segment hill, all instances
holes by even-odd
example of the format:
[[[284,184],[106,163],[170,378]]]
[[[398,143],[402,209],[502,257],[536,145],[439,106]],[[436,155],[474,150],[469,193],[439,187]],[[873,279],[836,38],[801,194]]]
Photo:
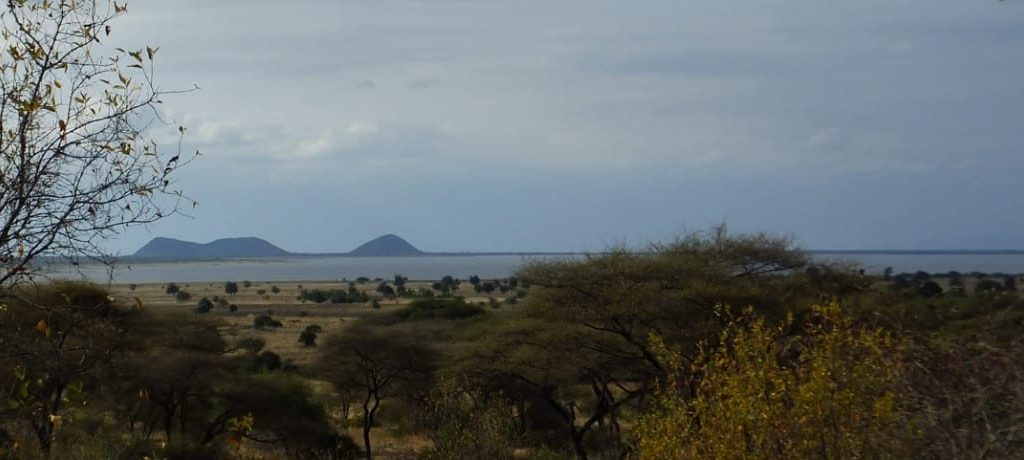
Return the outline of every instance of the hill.
[[[402,257],[423,255],[425,253],[416,248],[402,238],[392,234],[387,234],[365,243],[349,253],[350,256],[367,257]]]
[[[291,255],[290,253],[260,238],[251,237],[219,239],[205,244],[159,237],[152,240],[136,252],[133,257],[138,258],[161,259],[197,259],[242,258],[282,257]]]

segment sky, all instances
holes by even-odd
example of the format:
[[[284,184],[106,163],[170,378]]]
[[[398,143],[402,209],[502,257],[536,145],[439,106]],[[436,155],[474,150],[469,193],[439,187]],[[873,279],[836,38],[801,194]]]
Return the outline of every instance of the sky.
[[[738,1],[326,0],[135,0],[114,26],[114,38],[126,47],[158,46],[157,79],[163,89],[202,89],[165,98],[166,119],[186,127],[185,150],[201,149],[203,156],[180,172],[176,183],[200,203],[193,212],[127,231],[109,243],[113,251],[128,254],[156,235],[204,242],[224,237],[257,235],[293,252],[344,252],[380,234],[395,233],[427,251],[592,251],[619,244],[638,245],[725,223],[734,232],[765,231],[793,236],[801,247],[816,249],[1024,248],[1024,2],[863,0],[854,2]]]

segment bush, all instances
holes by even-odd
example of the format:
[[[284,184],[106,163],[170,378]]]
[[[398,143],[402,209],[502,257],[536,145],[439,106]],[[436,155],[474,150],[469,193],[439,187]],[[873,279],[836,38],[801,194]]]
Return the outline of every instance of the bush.
[[[369,300],[369,296],[363,292],[351,287],[348,291],[336,290],[324,290],[318,289],[306,290],[302,290],[297,298],[300,300],[318,303],[328,302],[333,304],[356,303],[362,303]]]
[[[942,295],[944,291],[935,281],[928,280],[919,285],[917,291],[919,295],[925,298],[930,298],[937,297]]]
[[[702,370],[693,398],[684,395],[690,385],[677,377],[688,373],[681,357],[667,350],[657,339],[652,342],[673,370],[656,399],[653,412],[643,416],[636,428],[640,458],[665,459],[705,458],[908,458],[907,429],[896,406],[903,398],[899,368],[902,345],[880,330],[855,328],[853,321],[842,316],[837,306],[815,307],[814,319],[803,325],[803,333],[794,338],[788,332],[801,329],[790,320],[777,327],[767,327],[762,318],[732,323],[721,335],[722,346],[716,351],[700,353],[693,368]]]
[[[312,331],[307,328],[307,329],[300,333],[298,340],[302,345],[304,347],[315,347],[316,345],[317,333]]]
[[[280,288],[275,285],[276,286],[271,286],[270,291],[275,294],[280,293]]]
[[[233,294],[237,293],[239,289],[237,283],[229,281],[225,283],[224,287],[225,293],[229,294]]]
[[[207,297],[203,297],[198,303],[194,313],[200,314],[204,314],[209,312],[213,309],[214,305]]]
[[[470,318],[483,315],[485,310],[477,306],[466,304],[463,299],[450,299],[435,298],[431,299],[418,299],[414,301],[408,306],[396,311],[395,315],[403,320],[412,321],[428,319],[443,319],[450,320]]]
[[[256,329],[263,330],[270,328],[279,328],[284,326],[280,321],[275,320],[269,315],[263,314],[265,315],[260,315],[254,318],[254,326]]]
[[[190,300],[191,299],[191,295],[186,291],[181,290],[176,293],[175,297],[176,301],[181,302],[186,302]]]
[[[165,291],[167,295],[172,295],[177,294],[180,290],[179,286],[177,284],[173,283],[169,283],[166,287]]]
[[[1004,285],[994,280],[990,279],[982,279],[976,284],[975,289],[975,294],[983,294],[991,292],[999,292],[1003,291]]]

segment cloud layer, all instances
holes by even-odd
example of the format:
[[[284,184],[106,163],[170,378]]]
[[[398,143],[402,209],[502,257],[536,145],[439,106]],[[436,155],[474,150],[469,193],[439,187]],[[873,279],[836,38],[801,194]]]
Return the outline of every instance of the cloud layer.
[[[1024,189],[1017,178],[1024,167],[1020,134],[1024,114],[1023,5],[1011,2],[920,2],[871,0],[838,4],[742,2],[494,1],[184,1],[137,3],[116,31],[124,44],[161,44],[159,73],[166,88],[201,86],[202,90],[168,100],[168,114],[189,127],[188,141],[208,154],[182,178],[203,204],[193,219],[168,221],[114,243],[127,251],[154,234],[202,239],[257,233],[298,251],[343,250],[379,233],[396,232],[431,250],[578,249],[618,241],[660,239],[725,220],[742,230],[766,229],[794,233],[809,247],[1024,246],[1024,217],[1006,209]]]

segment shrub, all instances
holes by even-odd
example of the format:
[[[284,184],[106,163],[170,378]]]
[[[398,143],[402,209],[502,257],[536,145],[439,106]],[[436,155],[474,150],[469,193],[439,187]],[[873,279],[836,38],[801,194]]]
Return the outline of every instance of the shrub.
[[[176,293],[175,297],[176,301],[181,302],[186,302],[190,300],[192,296],[186,291],[180,290]]]
[[[270,291],[275,294],[280,293],[280,288],[275,285],[276,286],[271,286]]]
[[[169,283],[166,287],[165,291],[167,295],[172,295],[177,294],[180,290],[179,286],[177,284],[173,283]]]
[[[279,328],[284,326],[280,321],[275,320],[269,315],[264,314],[257,316],[254,320],[254,326],[256,329],[263,330],[270,328]]]
[[[304,330],[300,335],[298,339],[299,343],[301,343],[303,347],[315,347],[316,345],[317,334],[308,330]]]
[[[233,294],[237,293],[239,289],[237,283],[230,281],[225,283],[224,288],[225,293],[229,294]]]
[[[702,376],[691,399],[683,395],[689,384],[678,377],[689,373],[680,356],[670,352],[655,338],[652,345],[662,353],[673,371],[655,399],[655,410],[640,418],[637,429],[640,458],[664,459],[709,458],[907,458],[906,431],[895,405],[902,399],[899,367],[902,345],[880,330],[856,328],[851,320],[842,316],[837,305],[814,308],[814,319],[803,326],[803,334],[794,338],[786,333],[796,328],[791,319],[777,327],[766,326],[762,318],[752,318],[747,326],[735,321],[721,334],[722,347],[713,352],[702,351],[691,368]]]
[[[214,305],[207,297],[203,297],[198,303],[194,311],[198,314],[204,314],[209,312],[213,309]]]
[[[928,280],[919,285],[917,291],[920,296],[927,298],[931,298],[941,296],[943,293],[943,289],[934,281]]]
[[[976,284],[975,289],[975,294],[982,294],[992,292],[1001,292],[1004,288],[1003,284],[991,279],[982,279]]]
[[[466,304],[463,299],[450,299],[435,298],[431,299],[418,299],[414,301],[408,306],[396,311],[395,315],[404,320],[412,321],[428,319],[445,319],[449,320],[470,318],[483,315],[485,310],[477,306]]]

